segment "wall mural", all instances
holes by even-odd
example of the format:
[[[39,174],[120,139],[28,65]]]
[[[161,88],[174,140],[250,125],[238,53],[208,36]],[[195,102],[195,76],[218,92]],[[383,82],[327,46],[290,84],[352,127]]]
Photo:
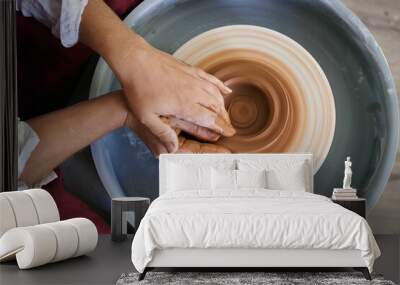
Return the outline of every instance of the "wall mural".
[[[196,1],[144,1],[124,20],[153,45],[189,63],[203,68],[226,82],[235,91],[224,99],[237,135],[216,142],[236,152],[312,152],[315,157],[315,178],[314,191],[319,194],[330,195],[334,187],[340,186],[343,176],[343,162],[348,155],[352,157],[354,174],[353,186],[359,189],[359,195],[368,198],[369,210],[375,205],[384,189],[394,162],[398,136],[398,110],[394,84],[386,62],[376,41],[355,15],[338,1],[271,1],[216,1],[212,0]],[[140,140],[129,129],[120,129],[92,144],[92,153],[100,178],[111,197],[128,195],[158,197],[158,162]],[[119,84],[104,61],[100,59],[92,82],[91,97],[95,97],[118,88]]]

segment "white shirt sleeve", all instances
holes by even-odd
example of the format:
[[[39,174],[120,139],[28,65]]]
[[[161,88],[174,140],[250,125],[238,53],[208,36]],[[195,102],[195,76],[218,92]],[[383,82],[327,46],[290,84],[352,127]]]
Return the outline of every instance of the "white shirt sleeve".
[[[62,46],[70,47],[77,43],[79,38],[79,28],[82,14],[89,0],[16,0],[16,6],[17,10],[22,12],[23,15],[27,17],[33,17],[40,22],[50,28],[53,34],[54,35],[61,39]]]
[[[46,177],[44,178],[38,183],[34,185],[29,185],[30,187],[20,180],[20,175],[21,175],[26,164],[36,146],[39,144],[39,138],[35,131],[26,123],[22,121],[18,121],[18,189],[21,190],[31,188],[38,188],[48,183],[57,178],[57,174],[53,171]]]

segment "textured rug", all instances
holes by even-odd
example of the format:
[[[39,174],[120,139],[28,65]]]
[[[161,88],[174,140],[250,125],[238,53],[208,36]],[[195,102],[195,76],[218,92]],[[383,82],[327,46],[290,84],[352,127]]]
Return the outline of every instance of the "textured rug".
[[[374,285],[396,285],[392,281],[384,280],[382,276],[377,275],[373,275],[373,281],[366,280],[360,272],[320,272],[316,273],[308,272],[254,272],[148,272],[144,280],[138,282],[138,273],[134,273],[122,274],[116,285],[140,285],[153,284],[162,285],[166,284],[175,285],[197,284],[230,285],[264,284],[271,285],[293,285],[302,284],[353,285],[363,284]]]

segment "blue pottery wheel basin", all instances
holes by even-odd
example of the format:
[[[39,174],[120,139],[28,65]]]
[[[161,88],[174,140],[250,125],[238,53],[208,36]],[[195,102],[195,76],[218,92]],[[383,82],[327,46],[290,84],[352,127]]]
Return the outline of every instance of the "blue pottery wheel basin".
[[[367,198],[368,211],[376,204],[389,178],[395,159],[398,142],[399,111],[395,87],[389,68],[380,48],[371,34],[355,15],[339,1],[262,0],[232,1],[201,0],[173,1],[154,0],[142,2],[124,21],[155,47],[172,54],[183,44],[199,34],[218,27],[230,25],[252,25],[264,27],[281,33],[293,39],[309,52],[319,64],[327,77],[333,93],[336,112],[336,122],[333,140],[327,156],[314,177],[314,193],[330,196],[334,187],[340,187],[343,179],[344,161],[347,156],[351,156],[353,163],[353,187],[358,189],[359,196]],[[158,162],[143,143],[130,129],[122,128],[111,133],[91,145],[95,165],[103,184],[111,197],[128,196],[145,196],[153,199],[158,196]],[[100,58],[93,78],[90,94],[91,99],[121,87],[104,60]]]

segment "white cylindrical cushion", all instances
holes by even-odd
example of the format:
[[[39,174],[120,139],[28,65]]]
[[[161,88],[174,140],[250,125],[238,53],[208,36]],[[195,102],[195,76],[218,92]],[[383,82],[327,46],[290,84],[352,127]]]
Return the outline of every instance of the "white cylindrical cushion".
[[[46,224],[37,225],[28,227],[18,227],[7,231],[0,239],[0,261],[8,260],[16,255],[18,266],[22,269],[30,268],[42,265],[50,262],[54,262],[73,257],[85,254],[95,249],[98,239],[97,230],[95,226],[90,220],[82,218],[73,219]]]
[[[29,195],[21,191],[15,191],[11,192],[4,192],[0,194],[9,201],[14,213],[17,227],[22,227],[35,225],[39,223],[38,216],[34,205],[32,200]]]
[[[79,240],[78,234],[71,224],[65,221],[60,221],[62,222],[57,222],[45,224],[43,226],[50,228],[56,236],[57,242],[57,250],[52,262],[56,262],[62,260],[67,259],[74,256],[78,248],[78,244]]]
[[[29,189],[22,192],[29,195],[33,202],[36,209],[37,215],[38,215],[39,223],[40,224],[55,222],[60,220],[58,209],[54,200],[52,196],[46,191],[42,189]]]
[[[57,245],[56,237],[52,230],[41,225],[35,225],[37,226],[21,227],[17,227],[6,232],[0,239],[0,260],[6,259],[6,260],[15,255],[20,269],[26,269],[42,265],[51,262],[56,253]]]
[[[30,189],[30,190],[6,192],[0,193],[0,237],[8,230],[15,227],[31,226],[33,225],[59,221],[60,219],[58,210],[54,200],[48,192],[42,189]]]
[[[72,219],[66,220],[63,222],[68,222],[76,229],[78,234],[79,242],[77,250],[74,255],[74,257],[82,255],[94,250],[97,244],[98,238],[98,234],[97,229],[93,222],[87,219],[83,218],[74,218]]]
[[[0,237],[8,230],[17,227],[16,222],[13,210],[11,206],[9,201],[5,197],[0,194]]]

